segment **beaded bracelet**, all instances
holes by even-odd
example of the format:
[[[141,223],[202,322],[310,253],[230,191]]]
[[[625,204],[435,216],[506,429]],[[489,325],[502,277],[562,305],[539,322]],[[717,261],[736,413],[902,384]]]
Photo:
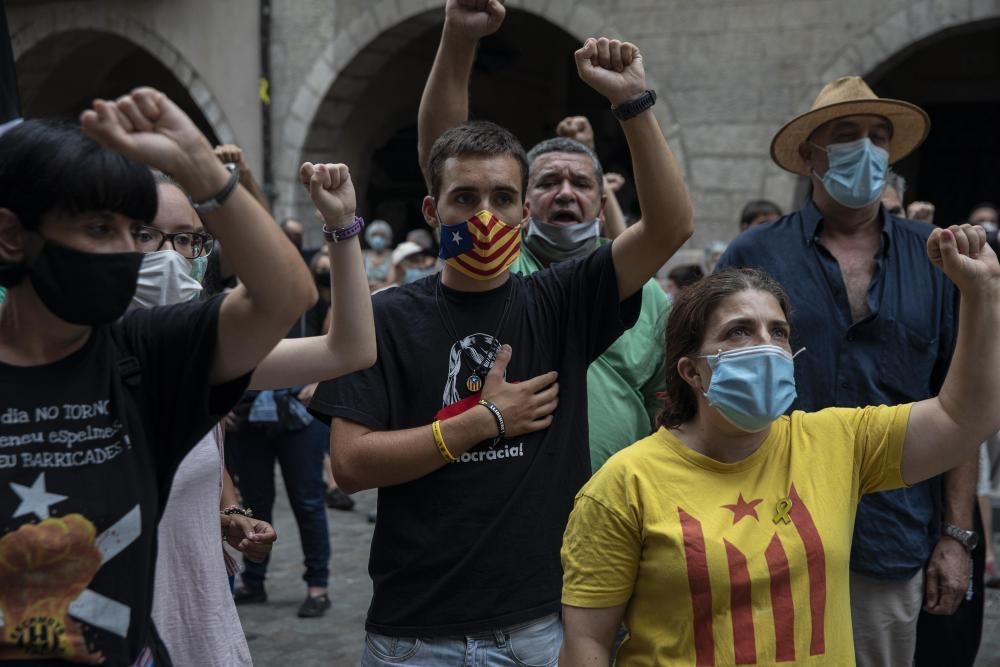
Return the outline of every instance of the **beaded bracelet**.
[[[233,515],[238,514],[249,518],[253,518],[253,513],[250,507],[243,508],[237,505],[230,505],[222,510],[222,514],[227,515]]]
[[[447,462],[452,463],[457,461],[456,457],[451,453],[446,444],[443,436],[439,420],[432,423],[432,431],[435,443],[441,455]]]

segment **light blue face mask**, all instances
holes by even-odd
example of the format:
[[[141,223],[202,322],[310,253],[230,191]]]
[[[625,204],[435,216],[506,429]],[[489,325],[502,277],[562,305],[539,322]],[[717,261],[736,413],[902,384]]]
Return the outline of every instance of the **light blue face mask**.
[[[854,209],[862,208],[878,200],[884,188],[889,156],[886,150],[876,146],[867,137],[847,143],[831,144],[825,148],[812,144],[828,154],[828,167],[821,179],[827,192],[833,199],[846,207]]]
[[[201,284],[203,282],[207,270],[208,256],[206,255],[205,255],[190,259],[192,267],[190,276]]]
[[[425,277],[433,275],[438,272],[438,267],[434,264],[429,267],[423,268],[408,268],[404,270],[403,283],[406,284],[412,283]]]
[[[793,355],[782,348],[774,345],[760,345],[721,352],[716,355],[703,355],[712,370],[712,375],[708,389],[704,394],[710,404],[728,421],[739,429],[749,433],[760,432],[786,412],[796,398]]]

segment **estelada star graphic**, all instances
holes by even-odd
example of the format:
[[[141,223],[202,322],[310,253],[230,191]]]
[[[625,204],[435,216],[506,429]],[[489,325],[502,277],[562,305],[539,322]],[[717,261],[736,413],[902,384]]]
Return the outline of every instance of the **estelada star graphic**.
[[[737,525],[738,521],[747,516],[752,516],[755,520],[759,520],[755,507],[762,502],[762,499],[754,499],[749,502],[745,501],[741,492],[738,497],[737,503],[733,504],[727,504],[720,506],[730,510],[734,513],[733,521],[733,525]]]

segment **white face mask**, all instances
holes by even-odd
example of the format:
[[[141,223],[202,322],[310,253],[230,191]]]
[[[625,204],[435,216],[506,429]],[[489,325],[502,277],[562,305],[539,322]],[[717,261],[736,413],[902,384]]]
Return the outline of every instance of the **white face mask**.
[[[172,249],[165,249],[144,254],[139,274],[136,292],[132,303],[133,307],[140,307],[144,308],[188,302],[196,298],[202,289],[202,284],[192,276],[194,269],[192,262]]]

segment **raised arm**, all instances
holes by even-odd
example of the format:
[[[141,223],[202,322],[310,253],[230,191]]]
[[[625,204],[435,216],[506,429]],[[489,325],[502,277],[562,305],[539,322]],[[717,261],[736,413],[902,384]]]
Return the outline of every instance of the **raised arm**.
[[[1000,395],[1000,348],[994,341],[996,331],[1000,330],[1000,265],[994,252],[986,243],[985,232],[979,226],[964,225],[933,231],[927,245],[929,257],[955,284],[962,293],[956,347],[948,373],[938,396],[915,404],[912,408],[905,437],[902,461],[902,477],[909,485],[950,469],[970,458],[980,444],[1000,429],[1000,413],[995,408],[996,397]]]
[[[428,162],[431,146],[445,131],[466,121],[469,115],[468,91],[472,67],[478,40],[497,31],[502,23],[506,11],[502,0],[448,0],[446,4],[445,21],[438,50],[421,98],[418,115],[418,154],[419,162],[429,189]]]
[[[393,431],[374,431],[353,421],[335,418],[331,431],[331,464],[339,487],[347,494],[366,489],[396,485],[422,477],[446,465],[446,461],[440,451],[431,424],[410,429]],[[512,353],[510,346],[505,345],[501,349],[484,385],[482,397],[495,405],[503,415],[507,437],[511,438],[547,428],[551,424],[553,412],[558,402],[558,388],[555,371],[516,384],[506,382],[504,374]],[[457,458],[481,442],[498,436],[498,425],[492,413],[484,406],[475,406],[465,412],[440,422],[441,434],[448,451]]]
[[[317,298],[316,289],[308,271],[295,249],[260,204],[243,187],[237,187],[220,208],[201,214],[206,227],[222,244],[241,280],[241,286],[227,295],[220,309],[216,350],[210,377],[213,385],[233,380],[251,371],[284,336],[296,320]],[[140,88],[112,103],[96,100],[92,108],[81,115],[82,128],[94,139],[121,153],[172,175],[196,202],[203,202],[220,194],[227,185],[230,175],[215,155],[209,143],[187,116],[164,94],[151,88]]]
[[[614,173],[604,173],[603,188],[602,218],[604,231],[603,236],[611,241],[617,238],[627,227],[624,215],[617,198],[616,193],[626,181],[622,175]],[[593,128],[589,120],[584,116],[568,116],[558,123],[556,131],[557,135],[575,140],[596,151]]]
[[[620,121],[632,156],[636,188],[643,217],[613,241],[612,252],[618,280],[620,297],[624,299],[637,292],[693,234],[692,209],[679,167],[650,108],[627,120]],[[638,48],[633,44],[605,38],[589,38],[575,54],[577,69],[582,80],[607,98],[612,106],[616,107],[638,99],[647,89],[642,57]]]
[[[266,196],[254,176],[251,168],[241,148],[234,144],[223,144],[215,147],[214,151],[217,157],[224,163],[234,163],[240,170],[239,182],[265,210],[270,210],[270,206]]]
[[[329,242],[332,321],[328,333],[322,336],[282,340],[258,366],[251,380],[251,389],[281,388],[308,384],[333,378],[369,367],[376,361],[375,331],[372,308],[359,237],[355,236],[344,242]],[[356,196],[347,165],[340,164],[314,164],[306,162],[300,168],[300,179],[310,194],[313,203],[329,228],[346,227],[353,223],[356,206]]]

